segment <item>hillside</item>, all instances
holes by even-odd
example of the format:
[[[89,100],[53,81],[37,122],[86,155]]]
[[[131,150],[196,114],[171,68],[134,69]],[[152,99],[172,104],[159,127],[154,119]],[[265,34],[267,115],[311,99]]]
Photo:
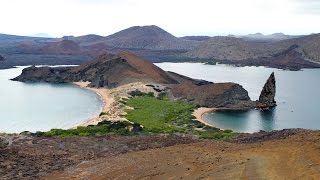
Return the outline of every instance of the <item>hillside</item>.
[[[110,46],[119,48],[138,49],[161,50],[170,50],[187,49],[191,49],[198,45],[198,41],[180,39],[176,37],[162,29],[156,26],[152,25],[153,26],[136,26],[123,30],[111,35],[106,37],[105,40],[106,44]]]
[[[270,57],[264,57],[239,61],[229,61],[230,64],[244,65],[251,66],[265,66],[290,70],[299,70],[302,68],[320,68],[320,64],[319,63],[315,63],[311,61],[309,61],[305,60],[310,58],[307,58],[305,52],[301,47],[301,46],[294,44],[287,49],[281,52],[275,54]]]
[[[290,39],[278,42],[281,46],[286,45],[286,46],[296,44],[300,46],[304,52],[306,56],[306,58],[311,60],[313,61],[320,62],[320,34],[313,34],[311,35],[305,36],[297,38]]]
[[[254,34],[250,34],[242,36],[237,36],[246,40],[255,41],[279,41],[289,39],[300,37],[298,36],[287,35],[282,33],[277,33],[266,35],[260,33],[256,33]]]
[[[65,36],[62,38],[45,38],[7,35],[0,34],[0,53],[7,57],[8,61],[0,64],[0,67],[8,67],[16,65],[56,64],[79,64],[88,59],[103,53],[118,53],[124,51],[130,51],[153,62],[178,62],[199,61],[203,62],[210,61],[218,61],[222,63],[231,64],[261,66],[261,65],[276,68],[296,70],[303,68],[315,68],[319,66],[315,63],[320,63],[320,34],[316,34],[303,36],[290,36],[280,33],[265,35],[259,33],[242,36],[217,36],[213,37],[205,36],[187,36],[179,38],[156,26],[134,26],[115,33],[108,36],[102,36],[91,34],[77,37],[71,36]],[[279,58],[278,54],[286,53],[288,48],[298,45],[303,56],[297,58],[289,54],[286,56],[286,60],[280,59],[281,62],[276,62]],[[21,62],[21,55],[25,58],[26,62]],[[44,60],[49,54],[51,61]],[[70,57],[65,59],[65,54]]]
[[[214,37],[195,48],[186,53],[187,56],[195,58],[211,58],[219,60],[241,60],[254,58],[261,57],[267,57],[280,51],[284,49],[284,47],[271,43],[262,42],[246,41],[240,38],[232,37],[220,36],[216,36],[218,37]]]
[[[173,84],[177,82],[166,74],[166,72],[149,62],[134,55],[133,53],[123,52],[117,55],[103,54],[92,60],[75,68],[71,69],[68,73],[75,79],[72,81],[91,81],[91,86],[98,87],[115,87],[126,84],[134,82],[154,83],[167,84]]]
[[[262,65],[271,67],[282,68],[293,66],[300,68],[307,68],[318,67],[318,64],[312,63],[308,61],[320,62],[320,54],[318,50],[320,49],[320,34],[315,34],[313,35],[305,36],[277,41],[248,41],[244,39],[240,38],[232,37],[214,37],[200,45],[192,50],[188,51],[185,55],[192,58],[199,58],[212,59],[227,63],[235,63],[239,64],[248,65],[248,60],[252,63],[249,65]],[[286,60],[280,58],[279,54],[289,53],[288,49],[294,46],[299,46],[300,50],[302,54],[300,58],[295,58],[298,56],[293,56],[289,54],[286,55]],[[281,64],[281,66],[277,66],[277,64]],[[279,60],[280,62],[276,62]],[[239,62],[232,62],[237,61]]]
[[[177,83],[175,80],[167,75],[166,72],[149,62],[137,57],[131,53],[124,52],[117,55],[109,54],[103,54],[93,59],[92,60],[77,67],[69,68],[53,68],[45,67],[41,68],[31,67],[23,70],[22,75],[21,75],[13,80],[26,81],[41,81],[58,83],[63,82],[86,81],[91,82],[90,86],[95,87],[108,87],[110,88],[118,86],[135,82],[153,83],[168,84],[172,84]]]

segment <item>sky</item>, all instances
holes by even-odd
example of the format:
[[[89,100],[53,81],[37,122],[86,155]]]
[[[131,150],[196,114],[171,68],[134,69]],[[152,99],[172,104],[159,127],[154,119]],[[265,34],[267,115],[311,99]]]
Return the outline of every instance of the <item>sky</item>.
[[[66,35],[74,35],[76,36],[88,34],[109,35],[123,29],[133,26],[156,25],[162,28],[176,36],[197,35],[241,35],[259,32],[265,34],[269,34],[281,32],[294,35],[301,34],[320,33],[320,0],[0,0],[0,33],[22,35],[30,35],[40,33],[45,33],[55,37],[60,37]]]

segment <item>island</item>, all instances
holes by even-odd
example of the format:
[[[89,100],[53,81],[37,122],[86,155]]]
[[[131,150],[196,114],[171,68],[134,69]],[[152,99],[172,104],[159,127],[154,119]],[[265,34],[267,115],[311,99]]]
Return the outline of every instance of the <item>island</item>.
[[[144,88],[149,87],[156,93],[167,93],[171,101],[180,100],[189,101],[204,107],[234,110],[245,110],[257,108],[270,108],[276,105],[274,98],[275,96],[275,80],[274,73],[271,74],[262,91],[258,101],[252,101],[248,95],[248,93],[241,85],[234,83],[216,83],[203,80],[194,79],[172,72],[166,72],[148,61],[141,58],[130,52],[123,52],[116,55],[105,53],[88,62],[76,67],[61,67],[57,68],[45,67],[38,67],[32,66],[23,70],[21,75],[11,80],[15,81],[28,82],[70,83],[75,82],[88,82],[87,86],[93,88],[101,88],[112,89],[134,83],[140,83],[145,84]]]

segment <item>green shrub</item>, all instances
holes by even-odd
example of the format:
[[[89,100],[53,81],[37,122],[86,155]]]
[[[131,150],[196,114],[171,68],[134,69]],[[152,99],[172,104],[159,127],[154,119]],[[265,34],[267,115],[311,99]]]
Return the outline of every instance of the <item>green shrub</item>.
[[[132,124],[129,122],[116,122],[104,121],[97,124],[99,125],[95,125],[84,127],[78,127],[75,129],[70,129],[66,130],[62,129],[53,129],[47,132],[38,132],[33,135],[40,136],[59,136],[63,137],[76,136],[99,136],[108,134],[112,134],[127,135],[134,134],[129,131],[129,126],[138,126],[140,125]],[[141,131],[143,130],[141,129],[137,129]]]
[[[229,129],[222,131],[225,133],[232,133],[233,131]]]
[[[140,97],[145,96],[150,97],[154,97],[154,92],[150,92],[146,93],[142,92],[139,90],[134,90],[136,91],[132,91],[127,94],[131,95],[133,97]]]
[[[106,115],[108,115],[108,113],[106,112],[101,112],[99,115],[100,117]]]

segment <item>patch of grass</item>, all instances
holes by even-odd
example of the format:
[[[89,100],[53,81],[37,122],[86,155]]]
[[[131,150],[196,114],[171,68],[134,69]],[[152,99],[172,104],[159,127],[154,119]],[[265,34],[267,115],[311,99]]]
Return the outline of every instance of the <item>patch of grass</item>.
[[[173,133],[177,132],[197,135],[203,139],[228,139],[233,137],[233,132],[230,130],[225,130],[223,131],[217,128],[207,126],[193,119],[196,119],[192,114],[193,110],[198,107],[193,104],[183,101],[179,101],[175,102],[169,101],[167,96],[163,94],[161,98],[157,97],[141,96],[137,97],[133,97],[127,100],[126,104],[135,109],[128,109],[125,116],[129,121],[141,124],[146,132],[159,133]],[[201,127],[201,130],[197,129]]]
[[[202,132],[198,132],[199,137],[202,139],[230,139],[234,137],[234,133],[232,132],[227,132],[227,133],[222,131],[214,132],[208,132],[204,131]]]
[[[166,92],[162,92],[158,94],[157,98],[160,100],[169,100],[169,99]]]
[[[191,115],[195,106],[191,104],[184,102],[172,102],[165,100],[161,100],[154,97],[143,96],[141,97],[133,97],[127,101],[127,105],[134,108],[133,110],[127,110],[127,115],[125,116],[129,121],[137,123],[143,125],[145,130],[150,132],[159,133],[186,132],[185,128],[180,127],[175,124],[187,124],[195,117]]]

